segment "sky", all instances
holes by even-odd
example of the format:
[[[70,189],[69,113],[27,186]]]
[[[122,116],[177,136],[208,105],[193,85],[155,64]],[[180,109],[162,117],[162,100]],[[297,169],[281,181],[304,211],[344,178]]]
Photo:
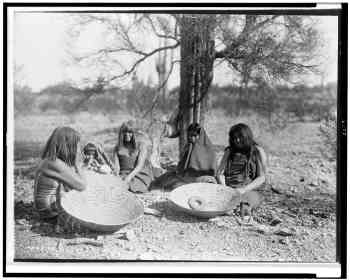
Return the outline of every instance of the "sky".
[[[71,22],[66,15],[55,13],[42,13],[36,12],[30,13],[16,12],[14,18],[13,32],[14,38],[14,44],[12,45],[15,63],[21,66],[21,70],[18,76],[21,84],[29,85],[34,91],[38,91],[50,85],[56,84],[63,81],[79,81],[83,78],[91,74],[91,70],[73,67],[67,65],[68,57],[67,52],[70,46],[70,38],[67,34],[71,27]],[[326,73],[325,82],[337,81],[337,17],[326,16],[318,17],[319,23],[318,28],[325,40],[325,52],[329,57],[325,66]],[[89,34],[80,40],[81,49],[92,47],[97,45],[102,38],[103,34],[98,30],[91,29],[85,34]],[[154,82],[158,81],[155,69],[154,60],[148,62],[143,64],[137,72],[140,79],[145,80],[151,79]],[[232,83],[232,73],[223,67],[215,70],[213,84],[224,85]],[[175,87],[179,84],[178,65],[169,80],[169,88]],[[308,80],[312,83],[319,83],[320,77],[316,76],[310,76]],[[149,36],[143,36],[141,40],[146,44],[152,42]],[[120,83],[119,86],[126,86],[130,82],[127,80]]]

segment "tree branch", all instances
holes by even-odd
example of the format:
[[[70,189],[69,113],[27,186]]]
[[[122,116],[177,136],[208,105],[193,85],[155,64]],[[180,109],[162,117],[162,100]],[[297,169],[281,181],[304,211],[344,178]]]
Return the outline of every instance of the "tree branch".
[[[174,64],[180,62],[180,60],[174,60],[176,61],[172,61],[169,72],[168,73],[166,78],[163,82],[156,90],[156,91],[158,94],[156,94],[152,101],[152,105],[145,113],[142,117],[143,118],[145,118],[154,108],[158,102],[159,98],[160,95],[159,95],[160,90],[166,85],[171,74],[173,70]]]
[[[153,21],[150,17],[149,15],[145,15],[144,18],[147,19],[155,35],[159,37],[160,38],[171,39],[176,41],[177,43],[178,41],[178,39],[174,36],[163,34],[159,33],[156,28]]]
[[[256,16],[247,16],[247,19],[246,24],[241,32],[236,39],[232,42],[230,46],[228,46],[223,50],[215,53],[215,59],[220,58],[227,58],[236,59],[243,58],[242,56],[235,54],[235,50],[237,50],[239,46],[245,44],[248,39],[248,35],[254,32],[263,26],[272,21],[276,18],[280,16],[281,15],[275,15],[265,20],[254,25],[253,24],[256,20]]]
[[[176,44],[162,47],[155,49],[148,53],[145,53],[142,58],[138,59],[129,69],[125,71],[121,74],[110,78],[109,81],[112,81],[119,78],[125,77],[125,76],[130,74],[135,70],[138,65],[148,58],[161,51],[163,51],[169,49],[174,49],[180,45],[180,44],[178,41]]]

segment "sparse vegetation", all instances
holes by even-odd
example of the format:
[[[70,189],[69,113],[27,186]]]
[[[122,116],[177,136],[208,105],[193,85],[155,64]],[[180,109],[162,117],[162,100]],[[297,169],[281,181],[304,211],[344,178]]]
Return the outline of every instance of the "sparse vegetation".
[[[323,142],[324,145],[320,148],[323,155],[330,160],[334,161],[337,157],[337,121],[336,114],[329,114],[329,116],[321,122],[319,129],[320,133],[319,133]]]

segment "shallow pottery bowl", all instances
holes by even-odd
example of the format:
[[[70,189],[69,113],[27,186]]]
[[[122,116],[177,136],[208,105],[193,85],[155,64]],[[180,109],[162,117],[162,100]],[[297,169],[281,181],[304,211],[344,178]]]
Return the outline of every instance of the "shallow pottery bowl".
[[[240,196],[238,192],[231,188],[221,185],[209,183],[191,183],[179,187],[172,191],[169,198],[174,208],[195,216],[206,218],[210,218],[224,214],[236,207],[240,200]]]
[[[136,196],[125,189],[125,185],[120,178],[112,175],[100,174],[90,171],[85,172],[88,183],[86,190],[81,192],[73,190],[61,194],[59,206],[61,211],[61,215],[66,223],[73,229],[85,228],[96,231],[105,232],[113,232],[134,221],[138,218],[143,215],[143,204],[138,200]]]

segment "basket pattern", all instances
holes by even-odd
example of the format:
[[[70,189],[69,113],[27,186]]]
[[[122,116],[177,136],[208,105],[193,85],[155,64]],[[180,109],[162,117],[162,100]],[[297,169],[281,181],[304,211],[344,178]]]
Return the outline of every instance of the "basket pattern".
[[[169,198],[173,206],[177,209],[195,216],[203,217],[208,218],[213,217],[224,214],[236,207],[240,201],[240,197],[239,193],[235,190],[231,188],[221,185],[209,183],[190,183],[182,186],[172,191]],[[194,209],[190,201],[194,199],[199,200],[204,204],[198,209]]]
[[[69,231],[79,232],[88,230],[106,232],[112,232],[118,230],[127,224],[134,221],[143,214],[143,204],[139,201],[135,195],[125,190],[122,181],[118,177],[112,178],[107,175],[98,174],[94,173],[87,173],[88,183],[87,189],[81,192],[72,190],[68,192],[62,192],[58,196],[59,220],[59,224]]]

